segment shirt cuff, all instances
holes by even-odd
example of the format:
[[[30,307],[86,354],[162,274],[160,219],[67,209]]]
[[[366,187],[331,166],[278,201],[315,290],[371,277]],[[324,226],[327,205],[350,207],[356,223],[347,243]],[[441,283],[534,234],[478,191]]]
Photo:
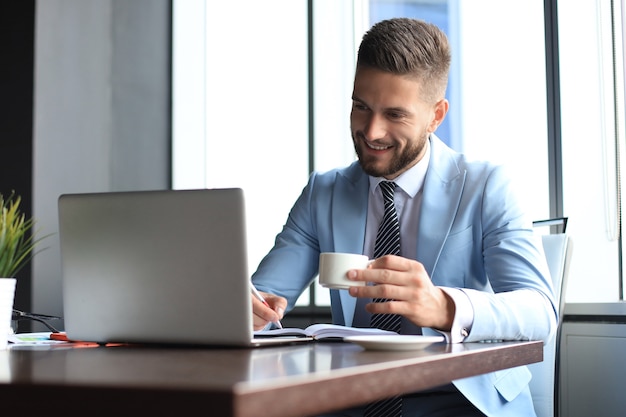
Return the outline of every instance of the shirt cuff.
[[[461,290],[457,288],[440,287],[443,291],[451,297],[455,305],[455,314],[450,332],[439,331],[446,339],[447,343],[462,343],[470,333],[474,318],[474,313],[473,308],[468,296]]]

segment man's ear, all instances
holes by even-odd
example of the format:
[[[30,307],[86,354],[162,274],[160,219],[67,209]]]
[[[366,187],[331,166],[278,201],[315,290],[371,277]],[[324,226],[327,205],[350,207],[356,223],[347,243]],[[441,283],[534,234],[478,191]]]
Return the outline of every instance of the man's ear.
[[[429,134],[435,132],[438,127],[444,120],[449,108],[449,103],[445,98],[440,100],[435,104],[434,111],[434,116],[429,126],[428,130]]]

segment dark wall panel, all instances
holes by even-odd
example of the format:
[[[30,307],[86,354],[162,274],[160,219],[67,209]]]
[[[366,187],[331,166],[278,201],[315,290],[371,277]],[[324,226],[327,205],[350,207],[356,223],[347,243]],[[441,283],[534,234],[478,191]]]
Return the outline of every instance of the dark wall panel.
[[[13,190],[22,196],[23,209],[27,216],[32,216],[32,206],[33,94],[34,48],[35,0],[0,2],[0,50],[2,54],[0,69],[0,192],[7,197]],[[18,274],[18,280],[15,307],[26,311],[30,311],[31,273],[29,266]]]

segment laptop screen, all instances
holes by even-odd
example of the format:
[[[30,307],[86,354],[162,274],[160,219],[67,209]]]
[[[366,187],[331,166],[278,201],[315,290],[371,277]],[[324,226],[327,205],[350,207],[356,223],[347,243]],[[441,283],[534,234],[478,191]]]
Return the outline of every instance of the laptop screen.
[[[69,194],[59,197],[59,230],[62,263],[65,329],[69,339],[102,342],[124,342],[229,345],[248,345],[252,337],[251,304],[247,264],[244,196],[242,189],[225,189],[182,190]]]

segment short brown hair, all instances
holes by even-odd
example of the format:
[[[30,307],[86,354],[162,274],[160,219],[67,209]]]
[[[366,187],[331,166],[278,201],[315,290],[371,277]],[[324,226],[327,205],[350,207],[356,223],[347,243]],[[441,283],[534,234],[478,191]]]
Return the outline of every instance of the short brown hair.
[[[444,97],[447,85],[451,56],[449,44],[446,35],[436,26],[421,20],[405,18],[394,18],[376,23],[363,37],[358,53],[357,62],[357,69],[361,67],[368,67],[399,75],[404,75],[418,79],[422,83],[422,92],[427,100],[437,101]]]

